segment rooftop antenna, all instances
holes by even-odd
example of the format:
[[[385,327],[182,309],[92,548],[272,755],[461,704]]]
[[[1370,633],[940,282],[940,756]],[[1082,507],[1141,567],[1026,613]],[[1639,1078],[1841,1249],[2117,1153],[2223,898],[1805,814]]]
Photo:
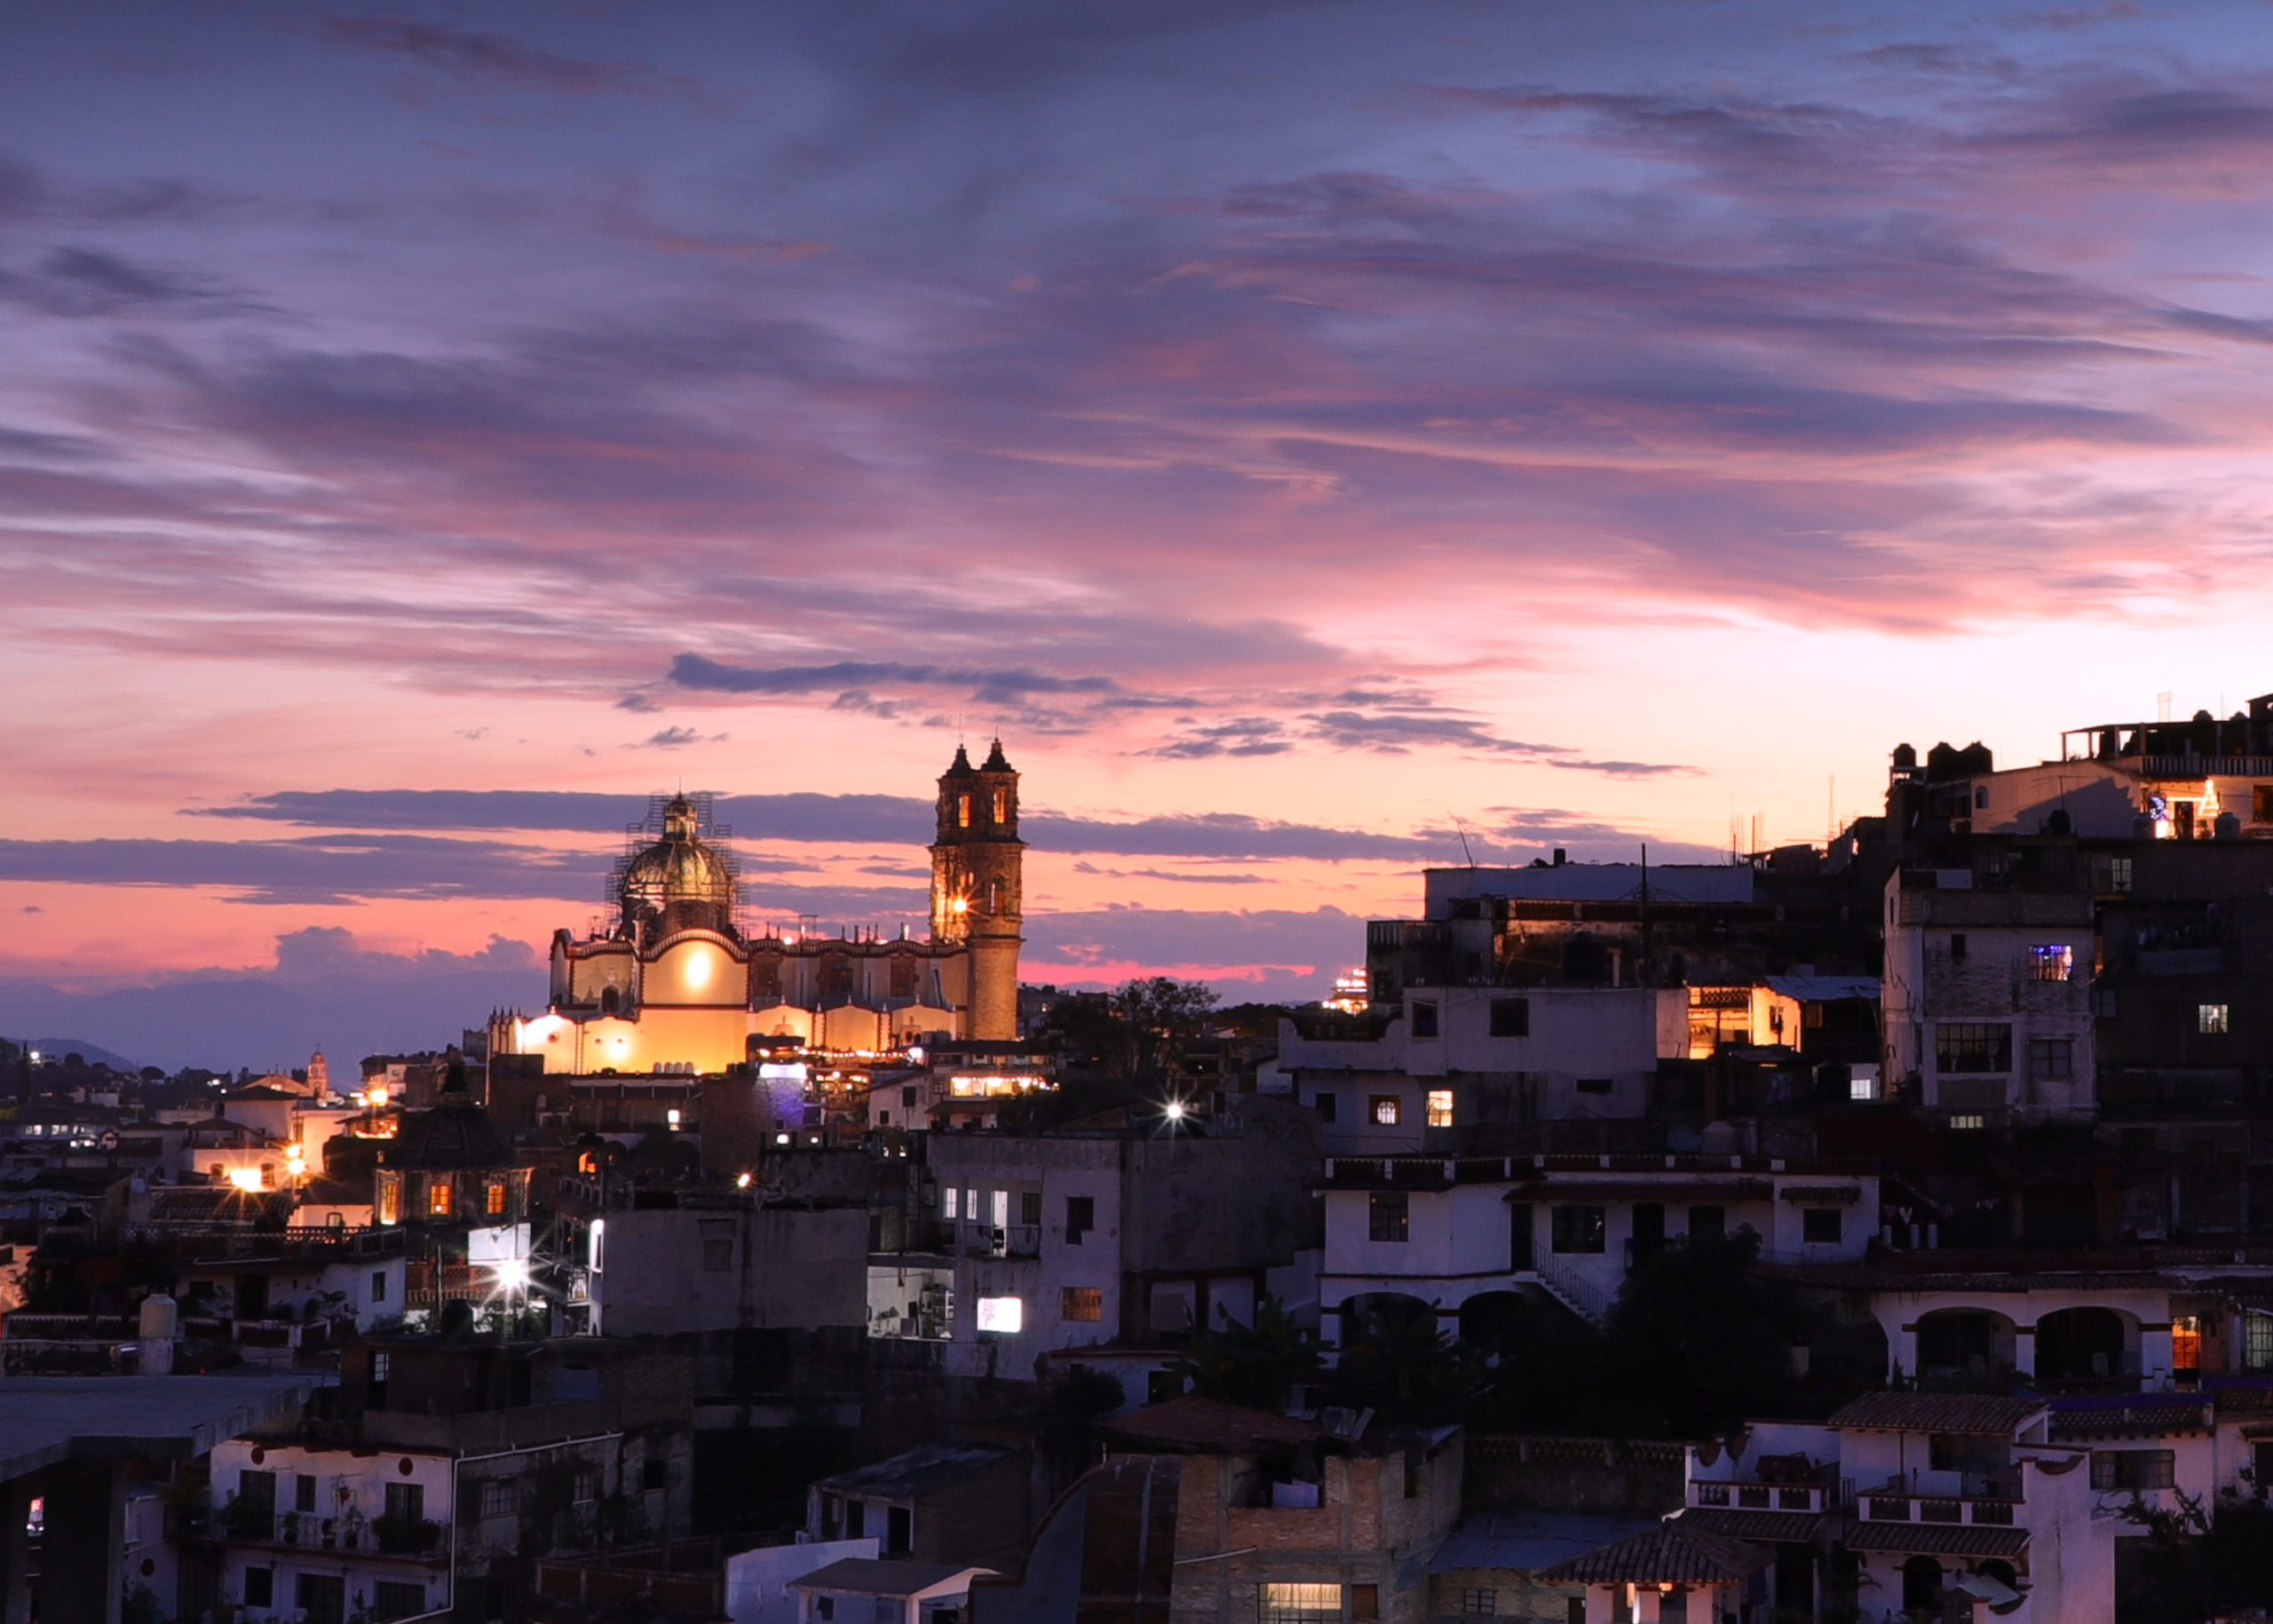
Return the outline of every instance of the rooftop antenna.
[[[1470,869],[1474,871],[1477,867],[1465,831],[1464,826],[1457,815],[1448,813],[1454,824]]]

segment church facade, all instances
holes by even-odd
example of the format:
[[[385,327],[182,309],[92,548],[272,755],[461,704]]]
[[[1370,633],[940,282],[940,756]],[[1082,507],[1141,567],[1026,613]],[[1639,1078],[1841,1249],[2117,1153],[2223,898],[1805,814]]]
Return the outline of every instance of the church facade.
[[[929,939],[746,930],[736,919],[737,883],[732,853],[708,823],[705,804],[680,795],[662,807],[660,837],[630,855],[619,872],[613,923],[582,938],[560,930],[551,945],[550,1008],[540,1017],[502,1012],[490,1022],[491,1054],[541,1056],[547,1073],[717,1073],[748,1060],[755,1050],[794,1042],[844,1050],[889,1050],[939,1034],[954,1040],[1016,1040],[1024,844],[1018,833],[1019,778],[997,742],[977,768],[962,747],[938,783]]]

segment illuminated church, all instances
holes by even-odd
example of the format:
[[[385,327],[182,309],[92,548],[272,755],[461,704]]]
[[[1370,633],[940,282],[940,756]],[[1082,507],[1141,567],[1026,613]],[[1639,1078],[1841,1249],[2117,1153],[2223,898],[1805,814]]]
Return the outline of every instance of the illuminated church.
[[[660,837],[628,853],[618,870],[614,924],[580,939],[560,930],[550,947],[550,1008],[540,1018],[502,1013],[491,1022],[491,1053],[543,1055],[547,1073],[721,1072],[773,1039],[848,1050],[883,1050],[943,1034],[953,1039],[1016,1040],[1023,842],[1018,835],[1018,779],[996,741],[982,764],[973,768],[962,747],[939,781],[929,939],[748,931],[736,922],[736,866],[702,799],[677,796],[661,807]]]

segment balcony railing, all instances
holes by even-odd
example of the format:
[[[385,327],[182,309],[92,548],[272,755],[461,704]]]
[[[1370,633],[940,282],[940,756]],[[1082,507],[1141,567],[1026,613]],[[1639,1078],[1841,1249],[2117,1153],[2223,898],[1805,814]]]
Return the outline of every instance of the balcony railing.
[[[447,1525],[426,1519],[370,1518],[356,1512],[326,1517],[312,1511],[260,1512],[234,1501],[201,1517],[185,1517],[173,1532],[222,1539],[229,1541],[311,1550],[432,1560],[445,1552]]]
[[[1984,1474],[1933,1471],[1898,1476],[1863,1494],[1862,1513],[1865,1521],[2012,1527],[2023,1501],[2017,1479],[2000,1473]]]
[[[1690,1483],[1689,1504],[1696,1507],[1822,1514],[1852,1501],[1853,1485],[1851,1477],[1809,1485],[1763,1484],[1697,1479]]]

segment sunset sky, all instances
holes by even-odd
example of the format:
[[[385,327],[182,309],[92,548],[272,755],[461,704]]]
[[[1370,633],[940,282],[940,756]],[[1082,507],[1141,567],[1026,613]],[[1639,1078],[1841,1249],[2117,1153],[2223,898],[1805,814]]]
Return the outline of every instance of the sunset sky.
[[[553,927],[586,925],[640,797],[680,785],[725,796],[761,919],[920,920],[928,795],[959,738],[1003,737],[1029,807],[1029,980],[1097,981],[1162,969],[1243,995],[1308,996],[1362,954],[1362,917],[1413,909],[1422,865],[1477,858],[1708,858],[1757,812],[1770,841],[1806,840],[1878,803],[1891,745],[1982,739],[2007,763],[2055,753],[2062,727],[2224,706],[2272,688],[2273,11],[2259,4],[1255,4],[199,5],[81,3],[0,9],[1,979],[84,991],[224,969],[309,977],[533,963]]]

